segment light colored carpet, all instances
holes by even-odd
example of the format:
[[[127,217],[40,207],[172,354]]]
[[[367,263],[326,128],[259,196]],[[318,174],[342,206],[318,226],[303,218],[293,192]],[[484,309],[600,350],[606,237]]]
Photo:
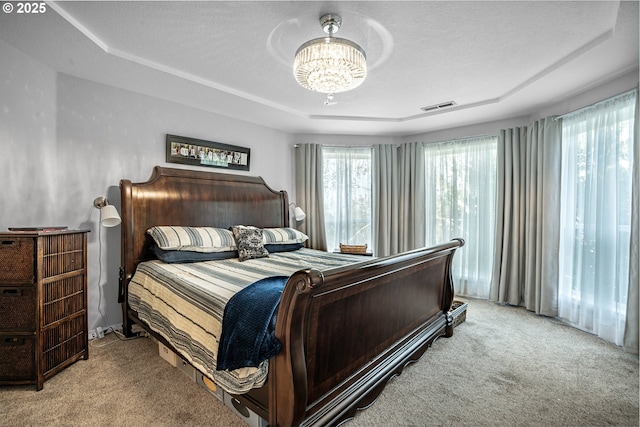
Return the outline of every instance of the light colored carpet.
[[[391,380],[377,401],[342,426],[347,427],[384,426],[639,426],[639,381],[638,358],[598,338],[527,312],[521,308],[507,307],[481,300],[466,300],[469,304],[466,321],[456,328],[453,338],[437,340],[420,361],[408,366],[400,376]],[[121,342],[110,333],[105,339],[92,341],[89,360],[76,363],[46,382],[42,391],[36,392],[33,386],[0,386],[0,426],[247,426],[244,422],[217,400],[159,357],[156,345],[149,338]]]

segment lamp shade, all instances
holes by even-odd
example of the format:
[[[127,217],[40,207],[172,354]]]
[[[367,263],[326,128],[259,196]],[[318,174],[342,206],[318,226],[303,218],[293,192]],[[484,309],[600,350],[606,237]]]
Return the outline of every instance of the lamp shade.
[[[121,219],[118,213],[116,208],[112,205],[104,205],[100,210],[100,220],[102,225],[106,227],[113,227],[118,225],[121,223]]]
[[[296,207],[294,210],[294,216],[297,222],[302,221],[306,218],[306,214],[305,213],[300,207]]]

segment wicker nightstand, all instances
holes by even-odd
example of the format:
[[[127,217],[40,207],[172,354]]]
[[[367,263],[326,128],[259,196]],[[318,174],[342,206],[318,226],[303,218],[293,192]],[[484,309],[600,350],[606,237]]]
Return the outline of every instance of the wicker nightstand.
[[[57,230],[46,231],[0,232],[0,384],[35,384],[38,390],[42,390],[44,381],[81,358],[88,359],[87,306],[87,230]]]

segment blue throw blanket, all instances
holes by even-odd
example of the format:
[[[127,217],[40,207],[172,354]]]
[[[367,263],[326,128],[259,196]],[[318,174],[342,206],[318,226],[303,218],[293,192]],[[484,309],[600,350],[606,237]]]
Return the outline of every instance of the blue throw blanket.
[[[282,344],[276,339],[274,334],[277,309],[280,301],[282,291],[287,280],[288,276],[275,276],[262,279],[248,286],[237,293],[229,300],[224,310],[221,338],[219,343],[216,370],[232,370],[244,367],[256,367],[263,361],[277,354],[282,349]]]

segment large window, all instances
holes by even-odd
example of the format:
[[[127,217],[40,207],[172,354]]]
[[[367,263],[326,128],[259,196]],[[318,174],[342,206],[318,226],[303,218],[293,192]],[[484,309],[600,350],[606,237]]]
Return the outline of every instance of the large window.
[[[559,298],[559,316],[580,328],[621,346],[623,338],[629,276],[629,258],[631,207],[631,197],[635,102],[636,95],[635,91],[598,104],[563,118],[562,144],[563,148],[562,172],[561,219]]]
[[[454,259],[453,275],[457,293],[469,296],[488,298],[491,281],[495,223],[497,136],[490,136],[437,143],[425,144],[426,212],[426,245],[441,243],[459,237],[465,238],[465,246],[458,251]]]
[[[324,209],[327,245],[329,251],[338,249],[340,243],[347,244],[367,244],[371,248],[372,210],[371,204],[372,196],[371,162],[372,152],[370,147],[359,148],[347,147],[322,147],[323,161]]]

